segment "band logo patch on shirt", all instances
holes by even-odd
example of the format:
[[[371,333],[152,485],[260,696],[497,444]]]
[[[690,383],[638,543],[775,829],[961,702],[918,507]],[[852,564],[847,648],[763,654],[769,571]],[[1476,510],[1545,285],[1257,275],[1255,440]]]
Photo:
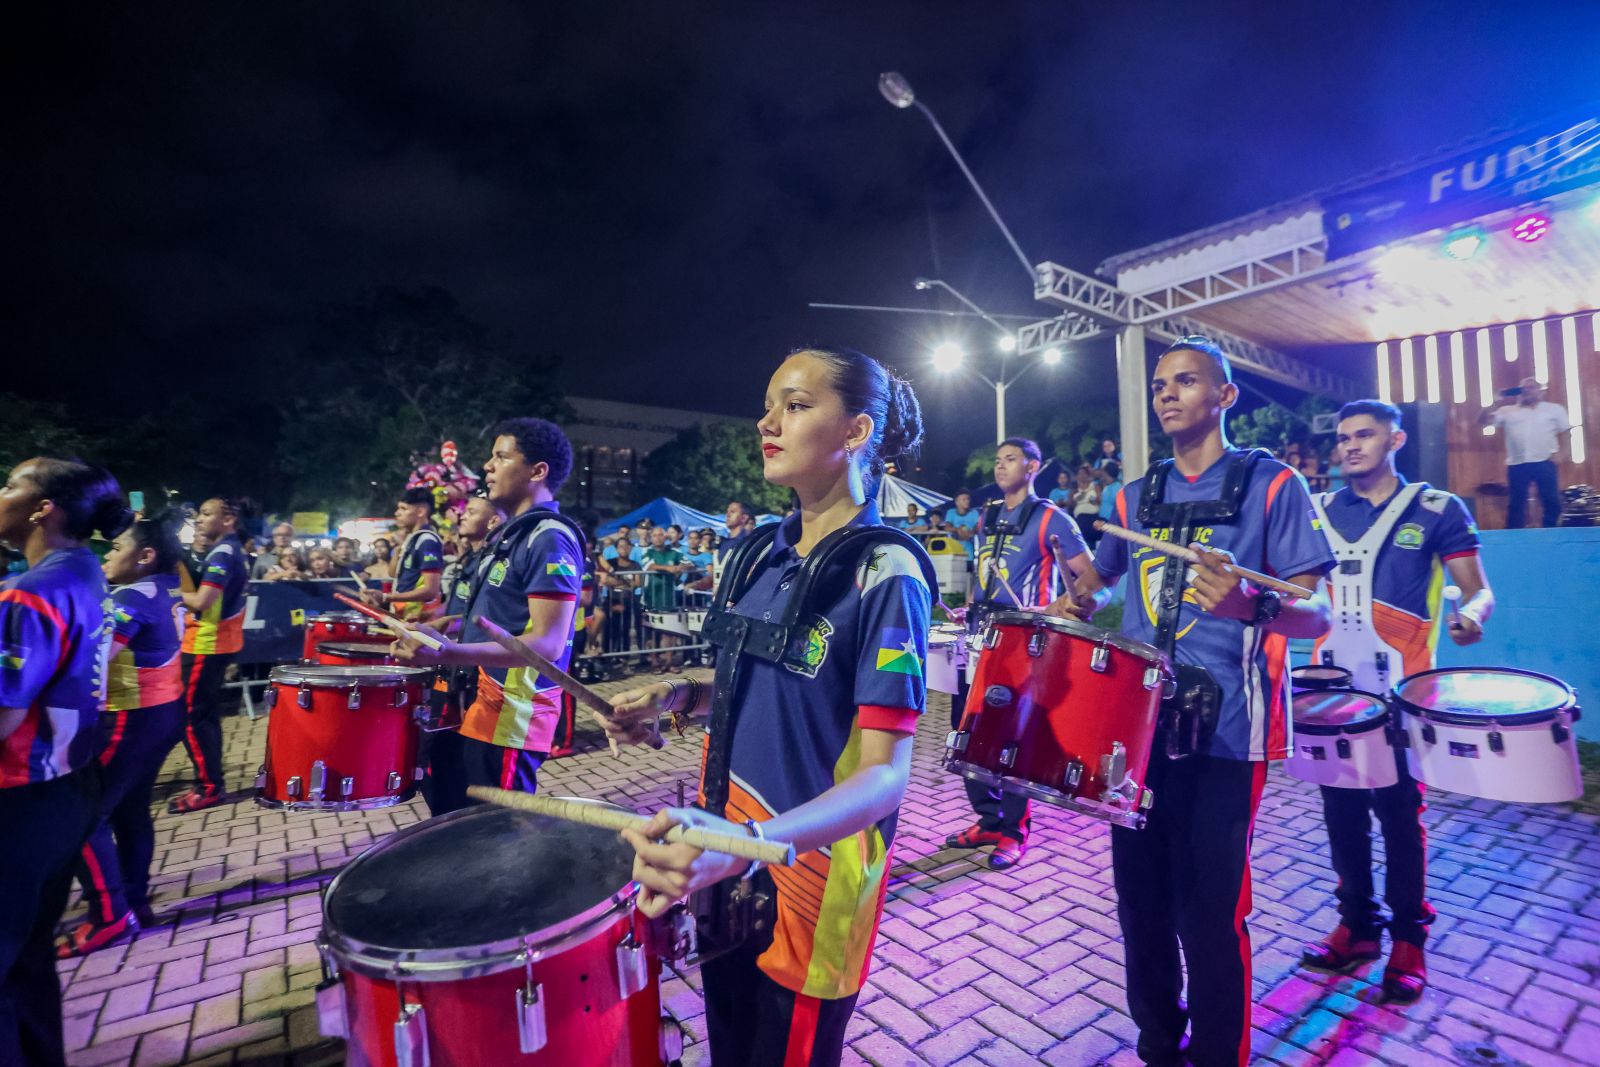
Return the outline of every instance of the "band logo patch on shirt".
[[[1424,539],[1424,532],[1421,525],[1414,523],[1404,523],[1397,528],[1393,538],[1393,543],[1396,547],[1416,550],[1422,547]]]
[[[920,677],[923,673],[922,664],[915,651],[915,646],[911,632],[903,629],[887,628],[883,631],[881,646],[877,651],[876,670],[910,675]]]
[[[828,653],[830,637],[834,629],[827,619],[819,617],[810,629],[805,639],[804,647],[799,650],[798,661],[793,656],[785,658],[784,665],[789,671],[810,678],[815,678]]]
[[[577,577],[576,565],[567,559],[558,559],[545,563],[545,572],[547,576]]]
[[[491,568],[487,576],[487,581],[491,586],[498,587],[502,584],[506,576],[508,569],[508,563],[504,560],[498,560]]]

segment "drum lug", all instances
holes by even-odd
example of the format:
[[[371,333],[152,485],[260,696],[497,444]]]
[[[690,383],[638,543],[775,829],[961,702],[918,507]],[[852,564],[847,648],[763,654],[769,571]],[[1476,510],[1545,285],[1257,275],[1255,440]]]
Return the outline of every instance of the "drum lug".
[[[1046,632],[1040,628],[1030,634],[1027,646],[1028,655],[1035,658],[1042,656],[1046,642]]]
[[[326,792],[327,778],[327,772],[325,763],[319,759],[312,763],[309,786],[308,800],[315,802],[323,800]]]
[[[982,644],[984,649],[992,649],[998,644],[999,636],[998,628],[991,624],[986,624],[984,630],[982,638]]]
[[[1126,749],[1122,742],[1114,741],[1112,747],[1112,753],[1101,758],[1101,776],[1107,787],[1102,799],[1109,800],[1121,797],[1120,789],[1127,777]]]
[[[1335,749],[1339,758],[1347,760],[1351,758],[1352,752],[1352,747],[1350,741],[1346,738],[1341,737],[1336,740]]]
[[[315,1000],[319,1029],[324,1037],[335,1038],[348,1038],[348,1028],[346,1022],[344,993],[342,984],[337,977],[329,977],[315,987]]]
[[[398,793],[402,785],[402,777],[399,771],[391,771],[388,777],[387,782],[388,789],[393,793]]]
[[[1081,783],[1085,765],[1080,761],[1075,759],[1069,762],[1063,779],[1066,790],[1075,790]]]
[[[275,707],[279,688],[275,685],[268,685],[265,696],[265,703],[269,710]]]
[[[296,701],[298,706],[303,709],[308,710],[312,707],[313,698],[312,694],[312,690],[309,684],[303,684],[298,688]]]
[[[1098,673],[1105,673],[1109,667],[1110,649],[1108,645],[1100,644],[1095,647],[1091,653],[1090,660],[1090,669]]]
[[[1155,665],[1151,665],[1146,668],[1143,677],[1143,688],[1148,691],[1154,691],[1161,683],[1163,674],[1159,666]]]
[[[618,946],[616,952],[617,970],[620,996],[624,1000],[647,987],[649,974],[648,955],[630,931]]]
[[[394,695],[393,704],[395,708],[404,708],[408,702],[408,693],[404,686],[396,688]]]
[[[955,730],[947,733],[946,746],[947,752],[953,755],[964,753],[970,739],[970,731]]]
[[[340,784],[341,798],[347,800],[353,795],[354,789],[354,781],[353,777],[346,776],[341,779]]]
[[[533,958],[531,952],[525,951],[523,955],[526,976],[524,986],[516,991],[517,1016],[520,1051],[524,1053],[539,1052],[547,1043],[547,1031],[541,984],[536,984],[533,979]]]
[[[286,795],[291,799],[298,799],[302,792],[302,778],[299,776],[293,776],[288,779],[285,788]]]
[[[1421,735],[1424,741],[1430,744],[1436,743],[1437,739],[1437,731],[1431,723],[1424,723],[1421,729]]]
[[[347,703],[347,709],[351,710],[355,710],[360,708],[362,704],[362,697],[359,685],[355,684],[351,684],[348,688]]]
[[[1571,733],[1568,727],[1558,719],[1552,722],[1551,726],[1551,730],[1554,741],[1559,745],[1564,744],[1570,739]],[[1493,739],[1496,735],[1491,734],[1491,747],[1493,744]]]
[[[1014,696],[1010,689],[1001,685],[991,685],[985,689],[984,702],[988,706],[997,708],[1009,705],[1013,702]]]
[[[421,1004],[403,1005],[394,1026],[394,1047],[398,1067],[430,1067],[425,1010]]]
[[[998,756],[998,761],[1000,765],[1007,768],[1011,768],[1014,764],[1019,753],[1018,744],[1012,743],[1006,745],[1001,748]]]
[[[1502,733],[1497,730],[1488,731],[1487,740],[1490,751],[1498,754],[1504,752],[1505,748]]]

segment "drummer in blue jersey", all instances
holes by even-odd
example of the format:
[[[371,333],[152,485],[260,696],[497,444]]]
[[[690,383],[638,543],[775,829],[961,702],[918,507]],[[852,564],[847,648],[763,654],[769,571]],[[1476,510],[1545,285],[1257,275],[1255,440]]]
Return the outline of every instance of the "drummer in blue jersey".
[[[913,735],[925,702],[923,671],[931,603],[930,564],[916,543],[885,529],[871,500],[885,461],[917,446],[923,429],[911,386],[860,352],[810,349],[792,354],[772,376],[759,426],[766,479],[796,492],[799,510],[731,561],[734,603],[708,631],[737,634],[768,633],[763,624],[785,620],[797,588],[808,589],[792,641],[761,655],[740,637],[722,648],[714,687],[678,679],[621,694],[614,700],[620,722],[607,728],[614,738],[638,742],[652,733],[660,716],[712,715],[701,784],[703,809],[669,809],[626,837],[635,847],[640,910],[654,917],[691,893],[741,878],[761,877],[747,861],[659,840],[676,823],[793,843],[798,857],[795,866],[770,870],[777,898],[770,945],[744,943],[702,967],[711,1059],[717,1064],[839,1064],[847,1024],[866,976],[886,885],[897,812],[908,781]],[[807,584],[823,560],[838,562],[835,579],[820,586]]]
[[[969,632],[978,633],[984,619],[994,611],[1041,609],[1062,594],[1067,577],[1087,572],[1092,566],[1080,528],[1069,514],[1032,492],[1041,465],[1043,453],[1033,440],[1010,437],[997,448],[993,476],[1003,498],[983,508],[975,526],[977,574],[967,601]],[[945,839],[947,848],[976,848],[993,845],[987,864],[997,871],[1014,866],[1025,854],[1029,829],[1029,798],[968,779],[962,779],[969,801],[978,817],[969,827]],[[952,729],[959,728],[968,691],[963,675],[951,707]],[[1064,560],[1070,574],[1061,574],[1057,560]]]
[[[1139,1030],[1137,1052],[1147,1064],[1245,1064],[1250,1051],[1251,951],[1246,919],[1251,909],[1250,841],[1269,760],[1286,758],[1292,743],[1286,650],[1288,639],[1321,637],[1329,628],[1329,605],[1322,594],[1290,599],[1250,586],[1230,568],[1234,562],[1313,591],[1335,563],[1299,473],[1263,454],[1237,451],[1227,443],[1223,418],[1239,397],[1225,353],[1206,337],[1184,337],[1161,355],[1152,378],[1152,407],[1172,443],[1174,459],[1157,464],[1117,494],[1116,524],[1165,540],[1181,537],[1199,554],[1199,563],[1179,571],[1171,557],[1107,534],[1100,541],[1093,567],[1051,611],[1087,619],[1109,594],[1109,584],[1127,575],[1122,633],[1170,653],[1178,673],[1178,694],[1167,703],[1146,778],[1155,800],[1144,830],[1112,826],[1112,865],[1124,946],[1129,1012]],[[1185,756],[1167,758],[1168,741]]]
[[[152,923],[147,882],[154,849],[154,828],[150,808],[151,791],[166,755],[180,739],[184,729],[185,710],[180,654],[185,614],[177,572],[184,552],[176,531],[180,516],[163,514],[137,520],[114,540],[101,569],[112,586],[113,636],[105,715],[100,725],[103,744],[98,759],[104,776],[98,823],[82,851],[77,878],[83,887],[87,916],[56,947],[59,958],[85,955]]]
[[[106,661],[111,645],[110,596],[96,555],[85,543],[94,533],[115,538],[133,520],[115,480],[103,469],[74,460],[34,458],[15,466],[0,492],[0,540],[24,554],[30,569],[0,584],[0,884],[0,1065],[64,1063],[60,986],[55,972],[54,929],[64,911],[79,850],[95,824],[101,776],[96,760],[97,730],[104,706]]]
[[[1445,619],[1446,630],[1457,646],[1478,642],[1495,602],[1481,563],[1477,530],[1463,502],[1450,493],[1407,481],[1396,472],[1395,457],[1406,441],[1400,410],[1380,400],[1357,400],[1340,409],[1335,455],[1350,483],[1313,501],[1338,556],[1350,563],[1329,577],[1336,604],[1356,606],[1342,610],[1332,633],[1317,642],[1312,659],[1350,669],[1353,688],[1383,695],[1401,678],[1432,669],[1444,572],[1461,592],[1461,602]],[[1378,789],[1321,788],[1341,923],[1329,936],[1303,950],[1308,965],[1344,971],[1381,955],[1382,911],[1374,891],[1371,858],[1371,821],[1375,813],[1385,841],[1385,896],[1390,909],[1391,956],[1381,982],[1387,997],[1401,1003],[1417,999],[1427,985],[1423,948],[1434,913],[1425,896],[1426,844],[1420,817],[1425,807],[1422,785],[1412,777],[1402,751],[1396,750],[1398,782]]]
[[[363,598],[374,605],[389,607],[397,617],[408,620],[419,620],[431,615],[441,601],[441,577],[444,567],[443,542],[432,525],[433,492],[420,486],[403,491],[395,509],[396,526],[406,534],[395,556],[393,587],[388,593],[369,589],[363,591]]]

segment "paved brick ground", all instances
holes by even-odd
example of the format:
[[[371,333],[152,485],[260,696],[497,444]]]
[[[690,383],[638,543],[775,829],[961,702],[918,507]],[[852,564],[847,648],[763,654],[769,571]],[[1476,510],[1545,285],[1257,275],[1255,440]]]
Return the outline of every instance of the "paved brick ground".
[[[1281,1064],[1600,1064],[1600,805],[1516,807],[1439,794],[1429,815],[1433,899],[1441,914],[1429,952],[1433,986],[1421,1003],[1399,1011],[1383,1006],[1375,985],[1382,962],[1350,978],[1319,975],[1295,967],[1299,943],[1334,926],[1319,804],[1314,791],[1275,771],[1269,781],[1255,839],[1255,1047],[1259,1062]],[[1103,825],[1051,809],[1037,812],[1035,845],[1022,867],[992,873],[940,843],[969,818],[959,784],[938,765],[947,705],[937,693],[921,733],[897,846],[897,865],[870,982],[850,1031],[849,1062],[894,1067],[911,1064],[1134,1064]],[[257,809],[245,793],[234,804],[189,816],[166,816],[163,799],[183,765],[180,748],[158,787],[156,907],[172,921],[125,944],[61,966],[72,1064],[324,1064],[341,1062],[339,1045],[321,1039],[310,1003],[320,968],[312,942],[320,921],[318,893],[341,865],[381,837],[424,816],[419,802],[384,812],[292,817]],[[593,734],[585,752],[546,766],[545,790],[623,801],[643,810],[668,802],[693,773],[697,743],[610,757]],[[265,722],[233,718],[224,729],[229,780],[236,788],[252,780],[264,748]],[[693,975],[666,983],[665,1000],[692,1037],[685,1064],[704,1064],[703,1017]]]

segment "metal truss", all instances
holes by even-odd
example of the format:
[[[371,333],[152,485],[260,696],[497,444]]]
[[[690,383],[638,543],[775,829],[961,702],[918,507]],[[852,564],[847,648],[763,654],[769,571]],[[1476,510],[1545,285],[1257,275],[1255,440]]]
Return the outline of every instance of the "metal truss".
[[[1109,332],[1108,327],[1092,319],[1075,314],[1067,314],[1051,319],[1031,323],[1020,328],[1017,333],[1018,354],[1028,354],[1037,352],[1049,347],[1099,336]]]
[[[1137,316],[1160,317],[1154,313],[1163,311],[1158,305],[1127,293],[1112,284],[1047,260],[1037,266],[1034,295],[1036,300],[1057,305],[1069,311],[1090,317],[1108,325],[1124,325],[1143,320]]]
[[[1190,312],[1204,307],[1300,281],[1325,271],[1327,242],[1324,236],[1318,236],[1265,256],[1261,256],[1176,284],[1163,287],[1129,298],[1135,303],[1130,320],[1136,323],[1157,321],[1173,314]]]

